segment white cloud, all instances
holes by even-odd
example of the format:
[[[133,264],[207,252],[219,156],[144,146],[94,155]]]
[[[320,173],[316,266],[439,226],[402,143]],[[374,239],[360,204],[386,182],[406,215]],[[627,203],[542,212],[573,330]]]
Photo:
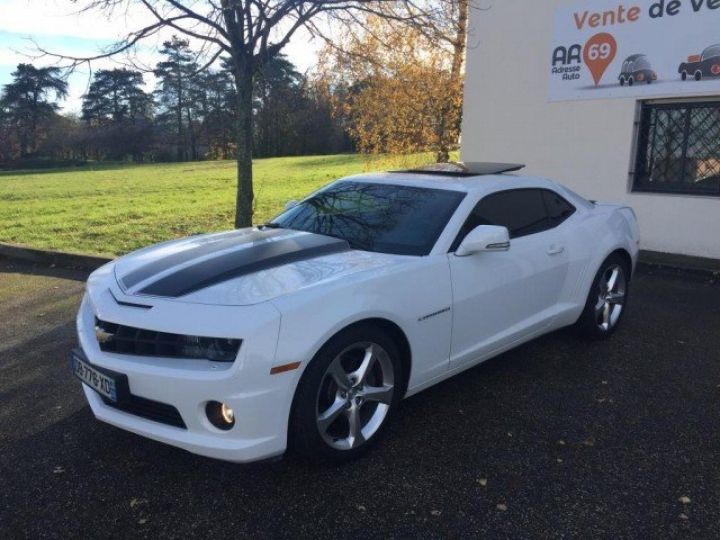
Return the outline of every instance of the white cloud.
[[[109,46],[123,39],[129,34],[155,22],[155,18],[139,4],[130,10],[116,8],[110,16],[98,10],[78,11],[89,1],[79,0],[76,4],[66,1],[46,0],[0,0],[0,32],[12,32],[13,43],[0,58],[0,64],[4,63],[16,53],[29,56],[36,55],[38,46],[53,53],[79,57],[95,56],[103,52]],[[132,59],[138,61],[140,65],[150,68],[159,60],[157,49],[177,31],[170,28],[164,28],[138,44],[132,52]],[[205,42],[190,37],[191,47],[201,51],[205,46]],[[117,55],[115,62],[127,64],[127,55]],[[97,65],[109,63],[101,60]]]
[[[66,1],[46,0],[0,0],[0,30],[37,37],[44,36],[64,36],[100,40],[114,40],[120,38],[127,29],[152,20],[144,11],[123,12],[119,10],[110,18],[95,10],[79,13],[83,3],[71,3]]]
[[[123,38],[128,32],[141,27],[154,21],[153,15],[138,6],[132,10],[115,9],[111,18],[96,10],[78,12],[86,2],[71,3],[61,0],[0,0],[0,30],[33,38],[41,45],[51,37],[66,37],[97,41],[101,44],[106,45]],[[286,48],[285,53],[304,70],[314,63],[321,44],[319,40],[312,40],[310,35],[301,28]],[[165,29],[150,41],[156,46],[176,32],[171,29]],[[26,49],[31,50],[31,43],[28,43]],[[64,50],[60,52],[77,52]]]
[[[0,0],[0,31],[9,34],[0,34],[0,66],[13,67],[21,62],[34,62],[38,64],[51,64],[51,58],[33,60],[37,52],[33,42],[55,53],[86,57],[98,54],[106,46],[123,38],[127,33],[153,21],[152,15],[139,7],[128,11],[117,9],[111,18],[96,10],[79,13],[88,0],[80,0],[75,3],[64,0]],[[314,65],[322,43],[301,28],[283,51],[300,71],[306,71]],[[151,68],[160,58],[157,51],[163,40],[169,39],[176,30],[164,29],[138,47],[133,59],[142,67]],[[79,110],[80,97],[87,89],[88,71],[84,68],[77,71],[70,79],[70,96],[63,106],[67,110]],[[92,62],[92,70],[116,66],[127,58],[119,58],[115,60],[105,59]],[[145,76],[148,89],[152,89],[154,80],[151,74]],[[191,46],[196,49],[201,48],[202,42],[191,38]],[[10,80],[0,80],[0,86]]]

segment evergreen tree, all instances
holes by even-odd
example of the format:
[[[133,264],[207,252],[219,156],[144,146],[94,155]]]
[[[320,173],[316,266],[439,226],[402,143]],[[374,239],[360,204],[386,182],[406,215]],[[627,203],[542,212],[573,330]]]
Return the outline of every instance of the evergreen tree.
[[[235,103],[236,99],[232,75],[225,69],[214,71],[208,71],[198,75],[198,82],[191,91],[191,98],[196,117],[202,120],[203,143],[207,146],[207,155],[212,158],[225,159],[231,157],[234,146]]]
[[[296,71],[295,66],[283,55],[281,54],[266,63],[256,76],[254,87],[253,113],[255,130],[254,137],[254,149],[257,155],[265,157],[292,154],[297,153],[293,147],[295,142],[296,115],[304,109],[302,91],[300,85],[302,81],[301,75]]]
[[[188,40],[173,36],[171,40],[164,42],[160,53],[167,58],[156,65],[155,74],[158,79],[156,94],[159,110],[158,119],[170,126],[175,135],[176,157],[178,161],[196,158],[195,139],[191,101],[191,95],[197,80],[198,66],[194,55],[190,49]]]
[[[104,124],[110,122],[118,124],[128,121],[135,123],[137,120],[149,117],[151,113],[151,99],[141,88],[144,84],[143,76],[140,72],[128,70],[124,69],[101,70],[97,71],[87,93],[83,96],[82,113],[82,118],[90,124]]]
[[[59,107],[55,101],[67,97],[67,82],[60,77],[60,68],[50,67],[37,68],[30,64],[20,63],[17,67],[16,71],[12,73],[13,81],[5,86],[0,102],[0,106],[5,110],[4,114],[16,131],[21,157],[31,156],[37,148],[39,141],[39,131],[42,123],[54,117]]]

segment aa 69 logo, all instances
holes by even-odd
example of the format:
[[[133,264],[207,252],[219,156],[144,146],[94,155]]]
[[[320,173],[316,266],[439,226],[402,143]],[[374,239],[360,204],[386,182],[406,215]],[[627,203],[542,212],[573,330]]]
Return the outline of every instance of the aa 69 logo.
[[[568,47],[562,46],[556,47],[553,52],[552,61],[553,72],[564,72],[569,66],[578,65],[584,63],[590,71],[596,86],[600,84],[603,75],[616,56],[617,50],[617,42],[611,34],[602,32],[594,35],[584,45],[574,44]]]

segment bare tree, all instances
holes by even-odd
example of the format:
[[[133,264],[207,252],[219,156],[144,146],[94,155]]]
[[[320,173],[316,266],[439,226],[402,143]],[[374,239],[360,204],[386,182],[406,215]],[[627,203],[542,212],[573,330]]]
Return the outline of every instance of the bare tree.
[[[77,0],[83,12],[101,12],[110,17],[123,13],[144,13],[153,21],[129,31],[124,38],[100,54],[89,57],[74,57],[55,53],[38,47],[41,53],[59,59],[69,69],[101,59],[131,53],[137,45],[166,28],[204,42],[207,61],[204,67],[210,67],[223,53],[229,56],[237,92],[236,151],[237,168],[236,227],[251,226],[253,210],[252,153],[252,109],[253,79],[267,62],[278,55],[300,28],[306,28],[312,33],[315,29],[313,23],[321,13],[331,18],[352,16],[355,12],[379,12],[385,0],[120,0]],[[398,11],[387,15],[400,19],[410,17]]]

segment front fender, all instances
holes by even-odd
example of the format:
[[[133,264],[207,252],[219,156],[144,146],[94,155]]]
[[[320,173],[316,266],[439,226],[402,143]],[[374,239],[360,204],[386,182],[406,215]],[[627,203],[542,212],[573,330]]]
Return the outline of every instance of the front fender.
[[[384,319],[398,326],[405,335],[410,346],[412,365],[408,389],[421,384],[447,371],[450,351],[452,291],[447,256],[424,256],[392,268],[305,290],[272,301],[282,314],[275,364],[280,365],[301,361],[300,368],[284,375],[293,377],[292,392],[287,399],[290,408],[295,389],[309,363],[327,341],[348,326],[367,319]]]

